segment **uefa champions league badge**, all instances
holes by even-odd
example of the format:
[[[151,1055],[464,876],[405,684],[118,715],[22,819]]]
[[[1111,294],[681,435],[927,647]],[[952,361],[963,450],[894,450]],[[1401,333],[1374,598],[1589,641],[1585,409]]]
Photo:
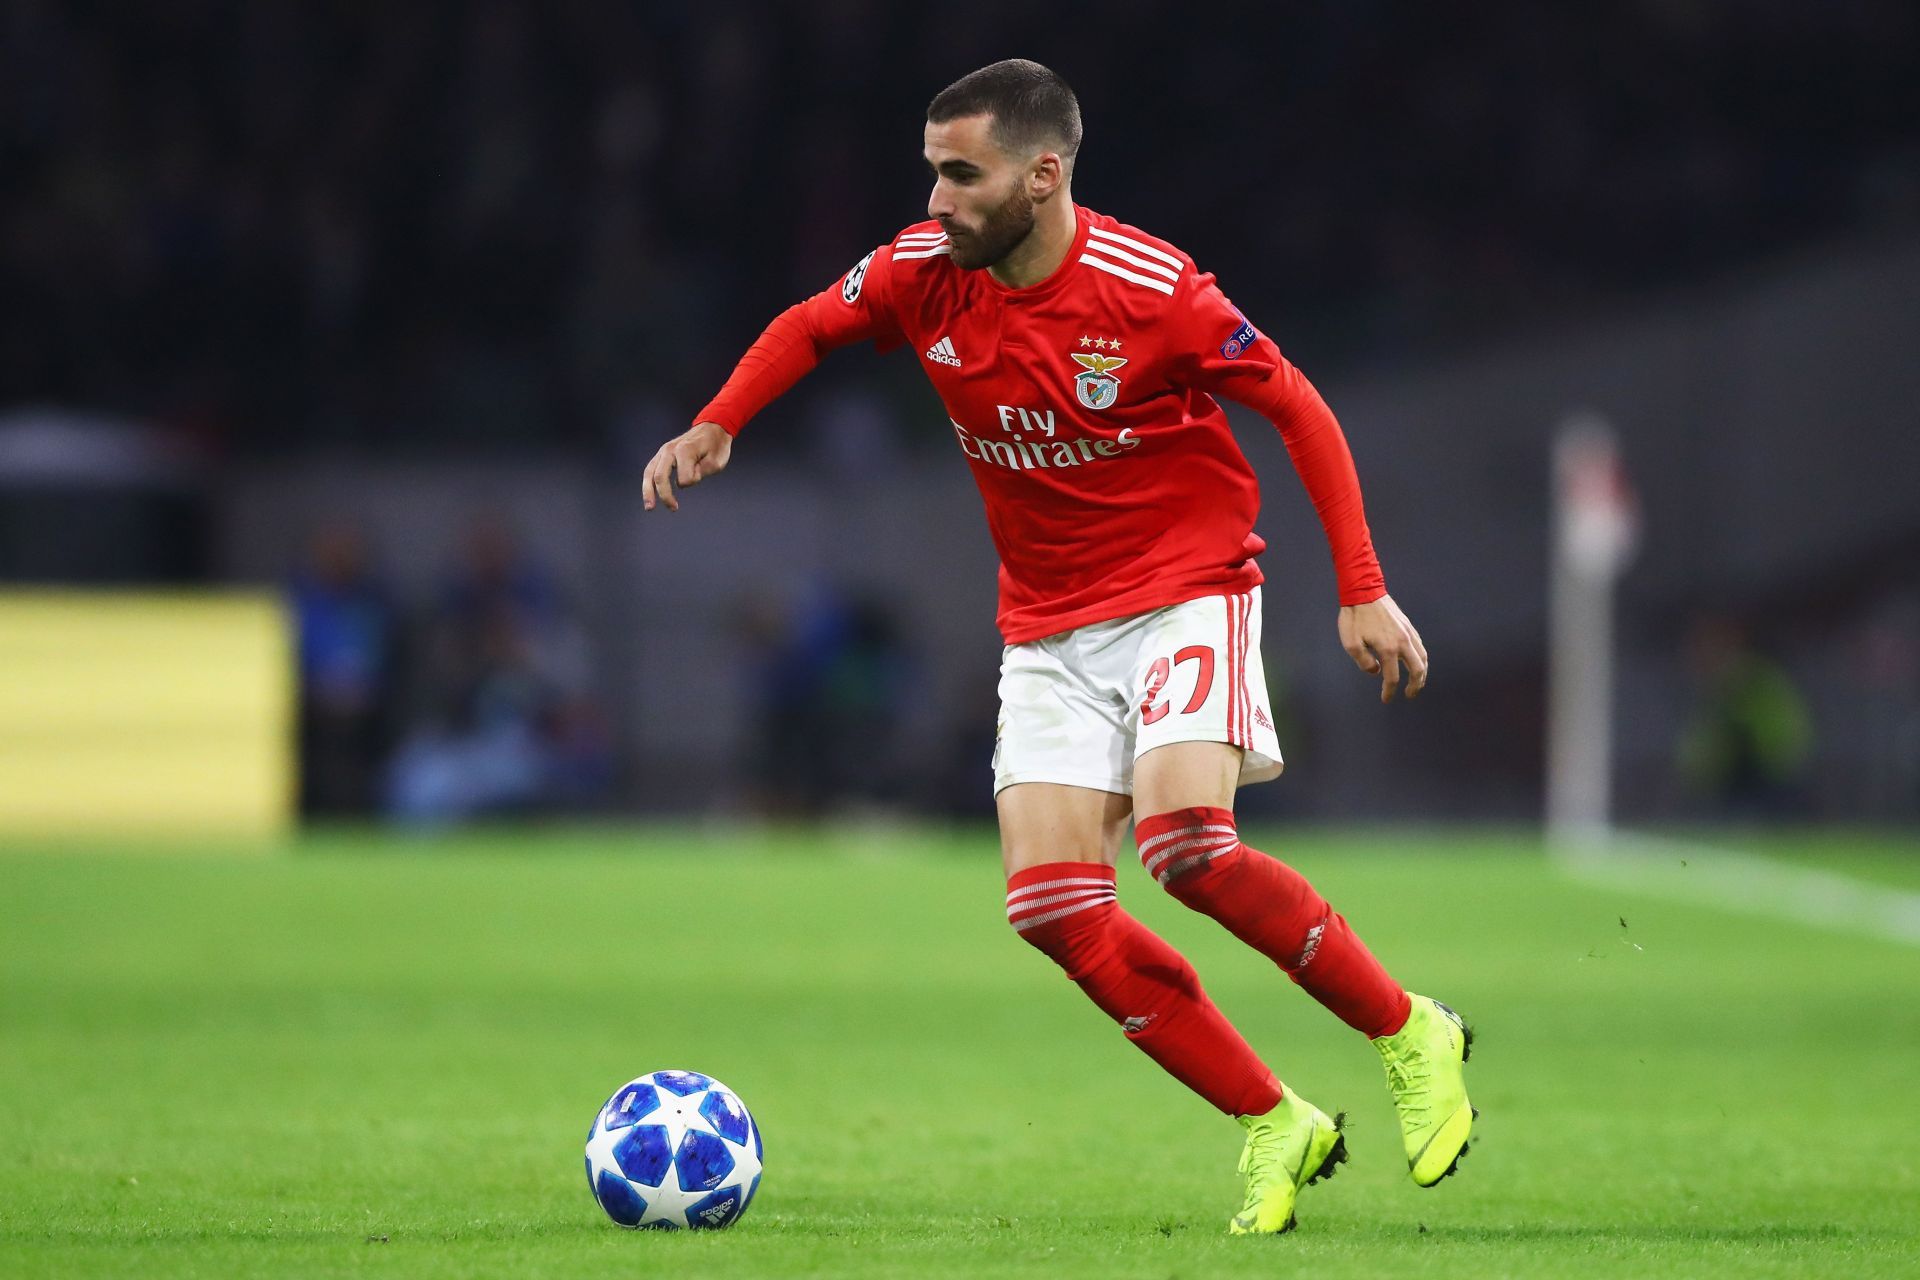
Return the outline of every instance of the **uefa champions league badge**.
[[[878,250],[870,252],[849,270],[843,281],[841,293],[844,302],[850,305],[855,303],[860,295],[867,272]]]
[[[1072,357],[1084,370],[1074,377],[1076,396],[1082,405],[1093,410],[1104,410],[1116,402],[1121,382],[1112,372],[1128,363],[1127,358],[1080,352],[1071,352]]]
[[[1257,335],[1253,326],[1242,317],[1242,324],[1221,346],[1219,350],[1222,357],[1229,360],[1236,359],[1256,341]]]

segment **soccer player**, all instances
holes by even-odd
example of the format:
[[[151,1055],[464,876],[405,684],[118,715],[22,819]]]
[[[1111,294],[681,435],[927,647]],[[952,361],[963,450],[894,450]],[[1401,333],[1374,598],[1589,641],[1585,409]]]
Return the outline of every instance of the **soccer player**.
[[[1189,961],[1117,905],[1116,863],[1130,816],[1141,862],[1162,888],[1252,946],[1380,1051],[1414,1182],[1431,1187],[1455,1168],[1473,1125],[1462,1072],[1471,1036],[1451,1008],[1398,985],[1344,920],[1294,868],[1240,842],[1232,809],[1236,786],[1274,778],[1283,768],[1262,669],[1257,482],[1215,397],[1228,396],[1274,422],[1322,522],[1338,571],[1340,642],[1361,670],[1380,676],[1382,702],[1419,693],[1429,668],[1421,637],[1384,589],[1346,439],[1316,390],[1183,252],[1143,231],[1073,203],[1070,183],[1083,130],[1077,100],[1060,76],[1029,60],[1005,60],[964,76],[930,102],[922,151],[934,180],[928,216],[861,259],[838,283],[775,318],[690,430],[661,447],[643,473],[643,506],[679,509],[679,492],[723,470],[741,427],[835,348],[861,340],[914,350],[945,406],[954,443],[977,483],[1000,560],[998,624],[1004,636],[999,734],[993,764],[1011,927],[1051,959],[1159,1066],[1244,1127],[1245,1201],[1229,1230],[1265,1234],[1291,1228],[1298,1191],[1347,1159],[1341,1123],[1286,1089],[1206,995]]]

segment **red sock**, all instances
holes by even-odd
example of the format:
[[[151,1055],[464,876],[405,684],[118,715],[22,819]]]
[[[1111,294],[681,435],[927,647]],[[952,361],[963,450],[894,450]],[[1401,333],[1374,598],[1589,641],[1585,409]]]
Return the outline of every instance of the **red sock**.
[[[1195,807],[1152,816],[1136,823],[1136,839],[1144,867],[1178,900],[1213,919],[1280,966],[1299,985],[1349,1025],[1371,1037],[1397,1033],[1410,1013],[1409,998],[1346,924],[1293,868],[1240,842],[1232,812],[1224,808]]]
[[[1127,1037],[1177,1079],[1227,1115],[1264,1114],[1283,1096],[1280,1083],[1203,991],[1193,968],[1177,951],[1117,906],[1115,868],[1096,863],[1060,862],[1032,867],[1016,873],[1008,882],[1008,917],[1020,935],[1055,961],[1104,1013],[1123,1026]]]

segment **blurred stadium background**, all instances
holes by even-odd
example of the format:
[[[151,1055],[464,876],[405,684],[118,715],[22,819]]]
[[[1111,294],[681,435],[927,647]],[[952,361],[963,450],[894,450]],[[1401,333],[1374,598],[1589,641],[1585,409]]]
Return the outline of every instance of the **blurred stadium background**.
[[[437,822],[496,813],[990,813],[985,757],[999,647],[991,625],[993,558],[971,488],[912,363],[845,352],[745,434],[738,467],[676,518],[641,521],[633,483],[646,456],[706,398],[765,321],[921,213],[920,116],[934,88],[1017,45],[1057,65],[1081,93],[1090,127],[1076,194],[1185,246],[1323,387],[1353,440],[1389,582],[1437,655],[1433,694],[1415,710],[1372,706],[1333,640],[1331,577],[1320,535],[1270,427],[1242,420],[1244,445],[1265,479],[1270,661],[1294,774],[1245,796],[1249,812],[1319,819],[1532,818],[1541,809],[1550,438],[1569,413],[1599,412],[1617,429],[1643,527],[1620,607],[1618,808],[1637,822],[1742,815],[1885,823],[1920,816],[1920,360],[1920,84],[1911,4],[1638,4],[1589,12],[1495,5],[1467,15],[1376,3],[1186,25],[1166,40],[1156,6],[971,6],[964,17],[847,0],[816,6],[175,4],[145,9],[12,0],[0,9],[0,579],[11,585],[270,591],[286,602],[299,655],[300,801],[307,814]]]

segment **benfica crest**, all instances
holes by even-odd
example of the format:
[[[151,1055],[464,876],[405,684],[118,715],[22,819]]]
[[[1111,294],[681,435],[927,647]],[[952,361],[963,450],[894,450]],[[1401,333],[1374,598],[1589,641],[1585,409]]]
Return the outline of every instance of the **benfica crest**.
[[[1077,398],[1082,405],[1092,410],[1105,410],[1116,401],[1121,381],[1112,372],[1129,362],[1127,358],[1077,352],[1072,352],[1072,358],[1084,368],[1074,379]]]

